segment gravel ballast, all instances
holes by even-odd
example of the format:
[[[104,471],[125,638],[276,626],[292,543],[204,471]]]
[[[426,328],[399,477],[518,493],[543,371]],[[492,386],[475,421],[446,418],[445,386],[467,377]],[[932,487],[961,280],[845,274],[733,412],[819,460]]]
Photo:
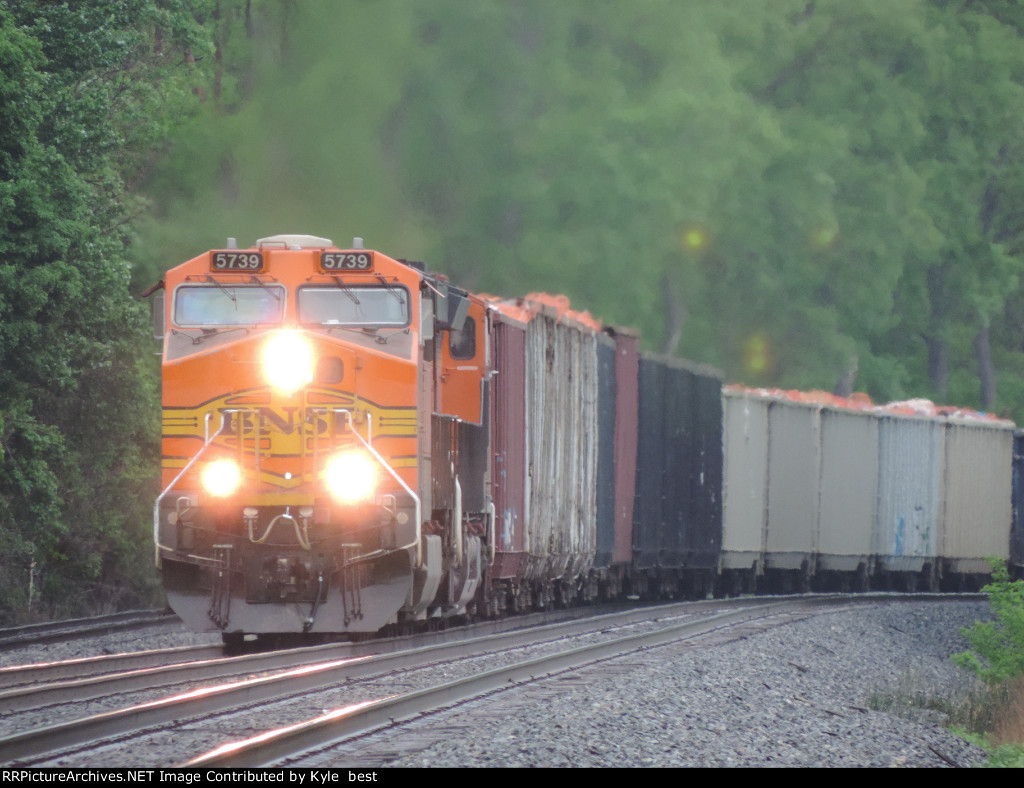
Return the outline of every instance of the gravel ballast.
[[[884,694],[961,698],[975,682],[973,675],[950,664],[949,656],[967,647],[957,630],[989,615],[987,603],[941,602],[909,605],[879,605],[814,616],[707,649],[672,645],[596,667],[580,674],[509,691],[501,713],[483,703],[428,717],[406,735],[432,742],[422,748],[388,756],[366,764],[366,741],[358,754],[344,749],[325,753],[296,765],[349,767],[371,765],[398,767],[670,767],[904,767],[981,766],[985,753],[944,729],[939,713],[919,711],[917,721],[869,708],[873,697]],[[427,735],[426,728],[445,731],[441,739]],[[389,745],[382,742],[377,752],[386,753]]]
[[[967,647],[958,629],[990,614],[986,601],[864,605],[793,621],[725,642],[669,645],[506,691],[448,711],[427,715],[396,734],[373,734],[351,745],[313,755],[293,765],[319,767],[443,767],[758,766],[921,767],[982,765],[985,754],[943,728],[944,715],[902,703],[887,703],[883,708],[901,708],[916,719],[874,709],[877,698],[963,698],[976,682],[973,675],[950,664],[949,656]],[[140,645],[139,634],[110,636],[91,644],[58,644],[0,655],[3,664],[51,660],[98,653],[211,641],[211,637],[161,630],[158,643]]]

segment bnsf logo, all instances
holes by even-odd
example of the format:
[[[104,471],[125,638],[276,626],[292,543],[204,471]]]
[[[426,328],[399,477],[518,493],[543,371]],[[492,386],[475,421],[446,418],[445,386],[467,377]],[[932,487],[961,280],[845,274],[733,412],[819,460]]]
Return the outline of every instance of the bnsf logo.
[[[215,442],[224,445],[236,445],[239,439],[250,441],[258,437],[264,442],[272,439],[274,443],[338,437],[343,439],[349,428],[349,420],[343,411],[352,412],[355,428],[365,437],[414,437],[417,433],[416,408],[379,406],[369,402],[350,400],[346,402],[335,396],[335,401],[324,405],[290,405],[237,404],[227,398],[196,408],[165,408],[163,416],[163,435],[165,439],[186,438],[202,438],[219,431]]]
[[[252,412],[233,413],[227,408],[219,409],[226,419],[226,433],[236,435],[255,435],[266,436],[276,431],[288,435],[298,434],[319,436],[329,433],[332,415],[339,420],[339,428],[345,417],[340,414],[336,416],[325,411],[306,410],[297,406],[277,409],[266,407],[254,408]]]

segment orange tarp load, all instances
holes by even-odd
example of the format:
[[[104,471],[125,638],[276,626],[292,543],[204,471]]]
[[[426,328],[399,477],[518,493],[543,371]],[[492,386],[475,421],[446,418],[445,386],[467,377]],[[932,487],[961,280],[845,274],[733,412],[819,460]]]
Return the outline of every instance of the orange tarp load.
[[[481,296],[492,307],[504,314],[521,322],[528,322],[546,308],[556,311],[558,323],[568,318],[599,332],[603,330],[603,323],[586,311],[580,312],[572,309],[569,298],[564,295],[555,295],[544,293],[531,293],[525,297],[510,300],[488,295]]]
[[[867,394],[857,391],[847,398],[838,396],[829,392],[820,390],[805,391],[770,388],[751,388],[737,384],[729,384],[725,388],[739,392],[746,392],[762,398],[812,404],[846,410],[870,411],[881,414],[890,414],[916,416],[931,418],[953,418],[997,422],[1008,422],[993,414],[953,406],[942,406],[924,398],[918,398],[875,405]]]
[[[739,392],[747,392],[756,396],[824,406],[848,410],[869,410],[874,407],[868,395],[860,392],[855,392],[848,398],[839,396],[823,390],[802,391],[798,390],[787,390],[772,388],[751,388],[736,384],[727,384],[727,389]]]

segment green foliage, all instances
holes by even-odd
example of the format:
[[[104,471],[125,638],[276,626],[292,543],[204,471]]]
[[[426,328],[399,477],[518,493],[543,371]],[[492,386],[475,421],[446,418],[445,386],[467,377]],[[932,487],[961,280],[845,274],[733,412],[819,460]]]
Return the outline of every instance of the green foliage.
[[[167,268],[233,236],[245,244],[278,232],[314,233],[347,244],[352,236],[366,237],[368,244],[400,256],[417,258],[433,234],[404,199],[390,156],[390,123],[401,94],[412,15],[406,0],[381,0],[338,3],[333,0],[305,0],[301,2],[221,0],[206,22],[218,50],[213,86],[199,113],[170,139],[167,156],[146,172],[144,188],[154,207],[137,225],[139,238],[132,251],[134,286],[138,291],[156,282]]]
[[[648,0],[628,4],[599,0],[460,3],[453,0],[282,3],[218,0],[205,21],[215,41],[214,99],[145,182],[158,206],[135,252],[138,285],[149,285],[163,267],[234,235],[245,242],[287,228],[336,237],[362,235],[370,245],[435,265],[467,288],[513,295],[536,290],[560,291],[607,321],[641,327],[647,346],[717,364],[732,379],[756,384],[831,388],[838,378],[858,370],[857,387],[881,399],[922,395],[1024,415],[1017,392],[1024,321],[1013,317],[1024,251],[1020,205],[1024,195],[1024,43],[1020,9],[1004,0],[982,2],[830,0],[727,4]],[[983,333],[992,340],[991,363],[980,357],[976,340]]]
[[[49,605],[114,604],[129,575],[145,586],[146,519],[157,440],[156,390],[143,315],[127,294],[156,282],[164,269],[234,235],[244,243],[281,231],[365,237],[369,245],[437,267],[468,288],[512,295],[558,290],[608,322],[639,326],[647,346],[716,364],[733,381],[825,389],[855,369],[857,386],[880,400],[924,395],[1024,418],[1024,312],[1019,299],[1024,235],[1024,12],[1011,0],[788,0],[737,4],[682,2],[403,0],[8,0],[0,5],[0,551],[0,618],[25,610],[29,560]],[[983,359],[979,337],[991,343],[991,361]]]
[[[1004,561],[1000,559],[990,559],[993,571],[992,582],[984,587],[983,591],[989,595],[989,602],[995,621],[978,621],[971,627],[960,630],[971,646],[971,650],[956,655],[952,658],[954,663],[971,670],[988,683],[997,684],[1024,674],[1024,580],[1011,581]]]
[[[988,760],[983,766],[990,768],[1024,768],[1024,744],[1011,742],[997,745],[991,743],[990,728],[982,727],[963,728],[955,725],[952,729],[955,734],[974,745],[985,750],[988,756]],[[997,710],[992,710],[997,714]]]
[[[193,15],[196,9],[181,0],[94,0],[73,3],[9,0],[0,7],[0,441],[0,544],[5,559],[0,579],[0,621],[17,621],[33,615],[70,615],[137,603],[153,588],[154,572],[147,569],[147,529],[157,442],[155,379],[147,358],[147,316],[128,294],[129,265],[124,253],[132,211],[139,209],[128,182],[191,99],[196,57],[203,55],[204,36]]]
[[[986,765],[993,768],[1024,768],[1024,744],[1005,744],[1000,746],[988,749],[989,760]]]

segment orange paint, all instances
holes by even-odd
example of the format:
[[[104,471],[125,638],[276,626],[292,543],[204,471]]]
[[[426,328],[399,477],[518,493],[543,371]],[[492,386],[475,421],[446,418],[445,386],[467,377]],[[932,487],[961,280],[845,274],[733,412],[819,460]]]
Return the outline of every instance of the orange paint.
[[[343,410],[350,411],[356,430],[377,449],[411,487],[416,488],[417,400],[420,272],[378,253],[327,248],[332,266],[357,265],[344,255],[370,255],[371,270],[323,270],[320,248],[291,249],[264,247],[262,272],[213,270],[214,252],[204,253],[169,271],[166,277],[167,300],[163,378],[163,486],[167,487],[184,466],[224,424],[199,462],[177,485],[178,490],[199,489],[199,466],[217,457],[235,457],[242,464],[244,481],[238,496],[255,503],[288,493],[290,503],[309,502],[322,495],[324,457],[356,442]],[[309,344],[313,381],[290,393],[276,390],[267,380],[262,352],[267,339],[282,329],[291,329]],[[354,310],[408,310],[408,325],[370,328],[303,322],[298,302],[318,284],[326,288],[313,296],[329,296],[340,310]],[[175,323],[176,314],[197,322],[198,309],[185,309],[198,294],[222,310],[212,321],[233,320],[246,309],[248,300],[264,303],[271,318],[277,309],[280,319],[270,324],[250,325]],[[383,488],[398,487],[393,479],[385,479]]]

